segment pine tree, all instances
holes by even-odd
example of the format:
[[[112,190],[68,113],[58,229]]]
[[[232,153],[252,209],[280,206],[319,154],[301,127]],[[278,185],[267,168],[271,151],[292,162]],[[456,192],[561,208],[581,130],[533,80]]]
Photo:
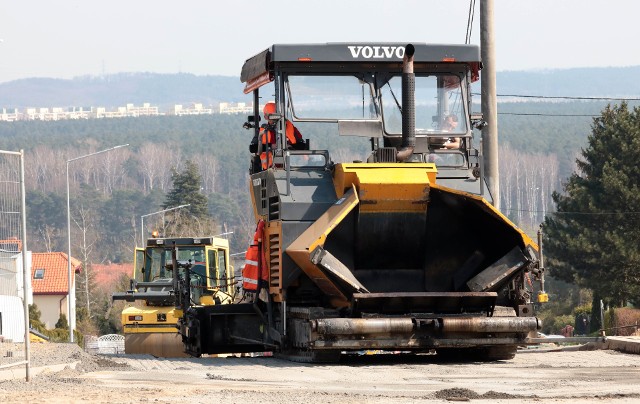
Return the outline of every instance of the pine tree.
[[[613,304],[622,305],[640,296],[640,196],[640,109],[636,106],[631,112],[624,102],[619,106],[607,106],[600,117],[594,118],[591,134],[588,138],[588,147],[582,150],[582,157],[577,160],[578,171],[572,174],[565,185],[563,194],[553,193],[553,199],[557,207],[557,213],[548,216],[545,220],[545,243],[551,276],[587,287]]]
[[[208,215],[208,201],[206,196],[201,193],[201,176],[195,163],[188,159],[182,172],[172,169],[172,175],[173,187],[167,195],[163,208],[166,209],[177,206],[189,204],[185,209],[193,216],[200,218],[206,218]]]
[[[214,222],[208,212],[208,199],[201,191],[201,177],[198,171],[197,165],[190,160],[187,160],[183,171],[172,170],[173,187],[167,195],[163,208],[166,209],[183,205],[190,205],[182,209],[173,211],[166,215],[165,232],[164,237],[175,236],[196,236],[210,234],[214,231]]]

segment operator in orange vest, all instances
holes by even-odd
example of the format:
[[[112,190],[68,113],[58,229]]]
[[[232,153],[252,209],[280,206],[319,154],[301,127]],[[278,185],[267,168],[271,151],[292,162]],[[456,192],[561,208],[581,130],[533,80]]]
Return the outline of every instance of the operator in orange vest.
[[[265,221],[260,220],[257,225],[253,240],[245,255],[245,263],[242,272],[243,289],[248,292],[256,292],[259,288],[259,282],[262,281],[264,286],[268,280],[268,276],[266,269],[264,257],[262,254],[262,246],[264,234]]]
[[[276,136],[275,127],[276,122],[269,119],[269,115],[276,113],[276,103],[271,101],[266,103],[263,109],[263,114],[269,123],[262,125],[259,133],[260,141],[262,144],[262,151],[260,155],[261,164],[263,171],[272,165],[272,155],[271,151],[267,152],[267,144],[270,150],[275,147]],[[287,149],[302,150],[306,147],[301,134],[297,128],[288,120],[285,119],[285,133],[287,141]],[[255,136],[250,145],[250,152],[257,153],[258,138]]]

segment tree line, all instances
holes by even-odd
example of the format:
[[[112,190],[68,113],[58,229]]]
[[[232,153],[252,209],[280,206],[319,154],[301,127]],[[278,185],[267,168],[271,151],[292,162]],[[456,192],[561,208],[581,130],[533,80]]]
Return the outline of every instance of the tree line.
[[[230,233],[232,253],[242,253],[250,240],[254,225],[248,190],[249,144],[252,133],[241,129],[246,116],[213,116],[192,117],[154,117],[83,121],[0,123],[0,148],[7,150],[25,149],[25,170],[27,193],[27,231],[32,251],[66,251],[66,169],[68,164],[72,225],[72,254],[87,263],[131,262],[134,248],[141,238],[139,217],[166,208],[177,175],[194,169],[199,179],[199,190],[188,191],[206,196],[209,221],[198,229],[204,234]],[[500,116],[500,176],[502,208],[508,217],[532,236],[543,221],[549,257],[549,274],[558,279],[587,288],[617,304],[631,301],[637,290],[635,255],[634,211],[629,206],[638,207],[632,194],[637,188],[635,171],[624,171],[636,162],[637,110],[626,108],[605,106],[601,115],[572,117],[560,122],[560,117],[545,119],[535,116]],[[312,147],[330,149],[334,162],[350,161],[364,158],[368,146],[359,139],[343,138],[334,133],[323,133],[319,127],[311,125],[304,128],[305,137],[312,138]],[[584,111],[600,104],[584,103],[576,104],[551,105],[554,111]],[[130,146],[68,163],[72,159],[126,142]],[[162,214],[145,221],[145,233],[165,224]],[[602,140],[601,132],[613,139],[612,130],[617,131],[616,143]],[[604,189],[606,193],[591,199],[584,196]],[[581,203],[575,206],[573,201],[579,188]],[[602,164],[598,171],[589,171],[590,164]],[[596,216],[597,208],[608,215]],[[543,105],[538,103],[533,107],[543,110]],[[604,238],[597,236],[606,229]],[[518,111],[522,104],[512,106]],[[589,230],[590,234],[577,234]]]

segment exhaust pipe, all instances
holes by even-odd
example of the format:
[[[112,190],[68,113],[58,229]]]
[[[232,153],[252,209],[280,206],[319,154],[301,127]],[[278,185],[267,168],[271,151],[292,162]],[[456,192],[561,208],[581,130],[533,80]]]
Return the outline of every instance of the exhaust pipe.
[[[415,146],[415,76],[413,67],[415,48],[411,43],[405,46],[405,53],[403,59],[402,88],[402,140],[401,147],[397,152],[397,160],[404,163],[413,153]]]
[[[540,329],[541,325],[536,317],[476,317],[472,318],[443,318],[441,329],[444,332],[460,332],[483,333],[506,332],[519,332],[523,333]]]

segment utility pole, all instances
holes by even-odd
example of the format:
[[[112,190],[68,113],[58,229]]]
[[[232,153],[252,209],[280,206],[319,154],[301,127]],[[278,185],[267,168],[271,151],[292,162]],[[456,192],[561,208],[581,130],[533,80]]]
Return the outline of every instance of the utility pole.
[[[493,199],[494,208],[500,209],[500,199],[498,153],[498,131],[496,85],[496,72],[494,30],[494,0],[480,0],[480,31],[481,57],[483,65],[481,72],[481,107],[484,119],[488,124],[482,131],[482,139],[484,164],[489,192]]]

